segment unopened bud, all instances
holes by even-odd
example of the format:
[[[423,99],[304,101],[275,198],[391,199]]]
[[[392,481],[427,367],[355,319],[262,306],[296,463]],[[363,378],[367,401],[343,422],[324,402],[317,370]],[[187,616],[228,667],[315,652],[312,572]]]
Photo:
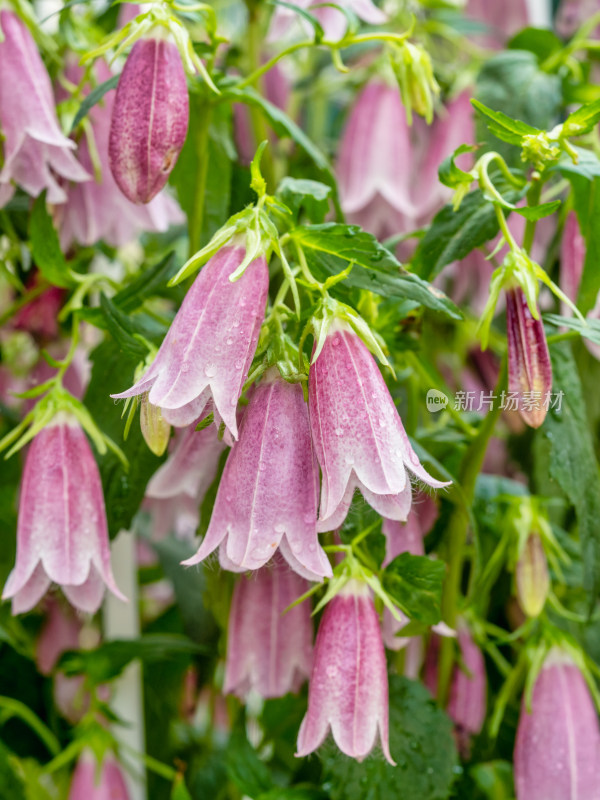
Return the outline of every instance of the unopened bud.
[[[161,456],[166,451],[170,436],[170,424],[164,420],[160,407],[151,404],[148,399],[148,395],[144,394],[140,404],[140,425],[143,437],[150,450],[157,456]]]
[[[541,612],[545,604],[549,589],[550,581],[547,561],[541,538],[537,533],[531,533],[516,565],[515,576],[518,601],[523,612],[529,617],[537,617]]]
[[[415,45],[409,42],[403,42],[395,52],[392,64],[399,86],[406,112],[408,123],[412,124],[412,109],[430,124],[433,118],[433,98],[439,94],[439,87],[433,73],[433,69],[430,57],[426,50],[420,45]]]

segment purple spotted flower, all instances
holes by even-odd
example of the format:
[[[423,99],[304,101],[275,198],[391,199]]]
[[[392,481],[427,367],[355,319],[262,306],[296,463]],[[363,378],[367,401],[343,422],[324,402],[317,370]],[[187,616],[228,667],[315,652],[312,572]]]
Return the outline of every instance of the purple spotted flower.
[[[149,402],[161,408],[163,416],[170,424],[184,427],[199,419],[209,400],[213,400],[215,419],[223,421],[233,437],[237,438],[236,407],[254,355],[265,310],[268,288],[268,270],[265,258],[261,257],[250,264],[240,279],[232,283],[228,278],[246,257],[243,243],[222,248],[203,268],[188,293],[150,368],[131,389],[113,396],[119,399],[147,393]]]
[[[342,752],[360,761],[370,753],[379,737],[385,758],[393,765],[388,742],[388,688],[387,667],[378,618],[368,586],[351,579],[342,590],[326,606],[318,631],[315,647],[313,665],[309,686],[308,710],[300,727],[296,753],[298,757],[306,756],[321,746],[330,730],[337,745]]]
[[[0,171],[0,208],[11,199],[17,185],[34,198],[46,189],[48,203],[64,203],[67,196],[59,180],[86,181],[91,177],[72,155],[76,145],[61,132],[56,115],[50,79],[32,37],[24,23],[11,11],[5,9],[0,12],[0,139],[2,150],[2,167]]]
[[[278,549],[296,572],[309,579],[318,579],[332,574],[328,559],[318,542],[317,523],[318,471],[311,443],[308,413],[301,385],[285,382],[274,367],[267,372],[253,392],[241,423],[239,441],[233,446],[224,469],[208,530],[198,552],[184,563],[188,565],[198,564],[219,546],[221,566],[232,571],[254,570],[264,566],[274,555]]]
[[[555,647],[547,657],[534,685],[530,710],[524,697],[517,733],[514,755],[515,788],[517,800],[600,800],[600,733],[597,712],[583,675],[568,653]]]
[[[135,203],[148,203],[164,186],[183,146],[186,137],[189,117],[189,102],[186,78],[177,45],[161,36],[159,31],[155,35],[137,41],[130,52],[120,77],[113,109],[109,141],[109,160],[111,170],[117,184],[128,199]]]
[[[226,667],[224,685],[224,693],[233,693],[243,698],[252,690],[265,698],[281,697],[290,692],[297,692],[304,681],[309,677],[311,668],[313,628],[309,603],[301,603],[286,613],[285,609],[307,591],[309,585],[287,565],[281,557],[276,555],[269,564],[253,573],[242,576],[235,587],[229,617]]]
[[[110,562],[110,551],[104,502],[99,472],[86,436],[74,418],[61,413],[36,435],[27,453],[21,488],[18,520],[16,565],[9,576],[3,592],[3,599],[12,598],[13,614],[23,613],[33,608],[47,591],[52,582],[59,584],[69,601],[80,610],[93,613],[100,607],[106,585],[118,598],[125,599],[115,584]]]
[[[438,488],[448,485],[431,477],[422,466],[406,435],[399,415],[375,360],[361,340],[345,322],[337,321],[330,328],[321,352],[311,367],[309,378],[309,406],[313,442],[322,473],[322,487],[318,530],[324,531],[334,530],[340,526],[346,517],[355,489],[359,489],[367,502],[379,513],[388,519],[405,521],[411,506],[411,482],[409,474],[432,487]]]

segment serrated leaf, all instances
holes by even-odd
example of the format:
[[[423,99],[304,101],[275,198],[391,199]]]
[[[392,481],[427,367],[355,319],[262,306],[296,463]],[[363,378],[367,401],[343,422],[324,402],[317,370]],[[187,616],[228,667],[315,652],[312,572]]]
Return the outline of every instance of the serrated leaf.
[[[100,295],[100,306],[103,313],[109,331],[122,350],[135,359],[141,361],[148,355],[148,349],[132,334],[140,332],[133,321],[133,317],[124,313],[107,297],[103,294]]]
[[[445,294],[416,275],[406,271],[392,253],[384,247],[373,235],[362,230],[358,226],[335,223],[325,223],[321,225],[298,227],[291,232],[291,237],[301,245],[313,275],[321,281],[339,273],[352,264],[352,269],[344,282],[347,286],[369,290],[382,296],[411,300],[456,319],[462,318],[461,312]]]
[[[282,180],[277,189],[276,195],[290,210],[297,221],[300,210],[304,210],[309,220],[313,223],[322,223],[329,209],[329,198],[331,194],[331,187],[319,182],[307,179],[299,179],[287,177]]]
[[[189,658],[203,651],[202,647],[186,637],[176,634],[159,633],[161,634],[147,634],[131,640],[115,640],[103,643],[93,650],[66,651],[60,658],[57,668],[68,676],[83,674],[96,685],[109,681],[118,676],[131,661],[138,659],[145,663],[162,662],[169,659],[185,657]]]
[[[563,125],[563,135],[568,137],[575,136],[579,136],[589,132],[595,127],[600,119],[600,99],[594,102],[584,105],[568,116]]]
[[[449,797],[457,760],[451,721],[437,705],[425,687],[406,678],[391,674],[389,685],[389,741],[391,754],[398,766],[389,765],[380,753],[374,753],[360,763],[339,753],[333,744],[328,744],[322,748],[319,754],[323,764],[331,800],[429,800],[444,800]]]
[[[515,207],[513,211],[528,220],[532,221],[536,221],[548,216],[555,212],[561,205],[561,200],[556,200],[547,203],[531,206]]]
[[[114,75],[109,79],[95,87],[85,98],[82,102],[76,114],[71,127],[71,131],[74,131],[89,112],[104,96],[109,91],[117,87],[120,75]]]
[[[382,580],[383,586],[394,602],[409,618],[427,625],[437,624],[441,618],[441,600],[445,568],[445,564],[441,561],[431,559],[425,556],[416,556],[406,552],[397,556],[385,569]]]
[[[543,131],[517,119],[514,119],[501,111],[495,111],[476,99],[472,99],[471,103],[479,113],[485,117],[488,128],[493,134],[503,141],[520,146],[525,136],[538,134]]]
[[[494,238],[499,230],[498,222],[494,207],[484,196],[482,191],[478,189],[466,195],[456,212],[451,205],[446,205],[436,215],[414,254],[412,262],[414,270],[424,279],[431,280],[447,265],[464,258],[471,252]],[[520,193],[508,191],[502,194],[512,204],[520,198]]]
[[[561,174],[570,179],[574,176],[580,176],[592,182],[596,177],[600,177],[600,159],[593,151],[572,145],[577,155],[577,163],[574,163],[571,157],[567,154],[563,154],[553,169],[560,171]]]
[[[46,206],[46,192],[42,192],[34,202],[29,222],[29,234],[34,262],[44,277],[53,285],[64,288],[68,288],[74,285],[74,279],[70,276],[68,267],[60,246],[58,236]]]

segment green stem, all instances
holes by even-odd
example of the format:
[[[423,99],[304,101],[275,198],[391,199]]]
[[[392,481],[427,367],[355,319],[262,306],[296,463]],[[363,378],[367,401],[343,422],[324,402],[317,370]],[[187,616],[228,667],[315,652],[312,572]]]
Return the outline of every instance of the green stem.
[[[455,507],[447,527],[446,542],[448,558],[448,567],[442,600],[442,615],[445,622],[451,627],[456,627],[464,561],[464,553],[469,523],[468,509],[464,503]],[[501,412],[500,396],[507,384],[507,363],[504,359],[495,391],[496,401],[493,408],[485,417],[475,438],[465,452],[459,473],[459,481],[466,502],[470,507],[474,498],[476,481],[483,462],[489,441]],[[438,678],[438,698],[443,707],[447,703],[455,656],[454,641],[450,638],[444,638],[441,643]]]
[[[194,142],[199,164],[193,199],[192,211],[189,220],[189,254],[191,258],[200,249],[202,242],[202,236],[206,190],[206,182],[208,170],[208,139],[212,115],[212,107],[208,102],[203,112],[199,117],[197,123],[194,127]]]
[[[12,303],[4,313],[0,315],[0,326],[4,325],[15,314],[23,307],[44,293],[49,288],[49,284],[42,280],[35,286],[31,289],[27,291],[20,297]]]
[[[0,696],[0,718],[4,721],[11,717],[18,717],[24,721],[36,734],[53,756],[57,756],[61,750],[60,742],[50,730],[29,707],[20,701],[14,698],[4,696]]]
[[[241,85],[251,85],[261,92],[260,77],[268,70],[263,70],[260,65],[263,39],[259,16],[257,8],[250,8],[250,19],[248,27],[248,49],[247,53],[251,74]],[[269,139],[269,132],[262,111],[258,106],[250,105],[249,110],[256,147]],[[268,188],[273,192],[275,188],[275,172],[272,153],[268,147],[262,158],[261,169]]]
[[[541,195],[542,185],[541,176],[537,175],[532,179],[532,185],[527,194],[528,206],[535,206],[539,204]],[[533,243],[537,224],[537,220],[526,220],[523,242],[523,250],[529,254]]]

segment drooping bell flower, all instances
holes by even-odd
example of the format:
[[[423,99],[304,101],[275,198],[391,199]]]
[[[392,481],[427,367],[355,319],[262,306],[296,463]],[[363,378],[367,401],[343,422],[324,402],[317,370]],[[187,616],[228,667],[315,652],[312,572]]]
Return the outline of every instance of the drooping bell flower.
[[[117,184],[128,199],[135,203],[148,203],[165,185],[186,139],[189,116],[189,102],[186,77],[177,45],[165,37],[161,30],[156,29],[151,36],[137,41],[130,52],[120,77],[113,108],[109,142],[109,161],[111,170]]]
[[[458,626],[458,641],[461,663],[455,664],[452,676],[447,711],[455,726],[456,741],[463,757],[467,758],[470,751],[471,737],[477,735],[482,729],[486,714],[487,676],[483,654],[473,640],[466,624],[462,620]],[[435,634],[431,638],[425,661],[424,682],[434,697],[438,694],[438,666],[440,642],[439,636]]]
[[[598,6],[596,0],[560,0],[555,19],[555,27],[558,34],[565,38],[571,38],[581,26],[591,18],[598,10]],[[591,39],[600,38],[600,25],[585,38]]]
[[[320,4],[312,0],[292,0],[291,4],[309,13],[319,21],[325,33],[325,38],[331,41],[339,41],[343,36],[348,26],[348,21],[344,12],[332,7],[319,7]],[[294,32],[295,23],[299,22],[308,34],[313,34],[313,26],[290,8],[277,6],[272,16],[267,41],[276,42]],[[370,0],[341,0],[337,5],[347,9],[355,14],[358,18],[371,25],[381,25],[387,21],[387,16]]]
[[[548,401],[552,388],[552,368],[542,320],[533,317],[523,290],[519,287],[513,287],[506,290],[507,339],[508,349],[508,391],[516,393],[519,414],[525,423],[534,428],[540,427],[545,419],[548,408]]]
[[[0,174],[0,207],[4,206],[14,194],[15,186],[19,186],[30,195],[36,197],[46,189],[48,202],[53,204],[66,202],[66,194],[58,180],[85,181],[90,177],[74,156],[75,143],[62,134],[56,115],[50,79],[32,37],[24,23],[11,11],[5,9],[0,12],[0,122],[3,164]]]
[[[3,592],[3,599],[12,598],[13,614],[23,613],[33,608],[46,592],[52,582],[59,584],[70,603],[82,611],[92,613],[99,609],[106,586],[120,599],[126,600],[117,587],[112,573],[106,516],[100,474],[86,436],[73,416],[60,412],[35,436],[27,452],[21,487],[18,519],[16,564],[9,576]]]
[[[533,532],[529,535],[515,568],[515,580],[519,604],[523,612],[530,617],[538,617],[544,607],[550,586],[550,579],[547,560],[541,538],[538,533]]]
[[[393,765],[388,742],[388,688],[387,667],[378,618],[368,586],[351,579],[326,607],[318,629],[309,688],[308,709],[299,731],[296,756],[303,757],[320,747],[330,730],[339,749],[347,755],[361,761],[370,753],[379,737],[385,758]]]
[[[389,86],[381,82],[370,82],[363,90],[356,101],[342,134],[337,169],[342,207],[349,221],[358,224],[380,238],[411,230],[428,223],[433,215],[450,198],[450,191],[439,182],[437,172],[440,163],[462,143],[474,141],[473,112],[469,101],[470,93],[466,91],[450,102],[429,126],[423,120],[416,120],[412,128],[408,124],[398,86]]]
[[[226,445],[219,439],[214,426],[209,426],[197,431],[195,422],[187,428],[178,430],[173,441],[173,447],[167,459],[152,476],[146,490],[146,496],[160,500],[186,495],[194,500],[198,506],[215,478],[220,457]]]
[[[281,697],[290,692],[297,692],[302,684],[310,676],[313,632],[310,604],[303,602],[284,614],[284,610],[308,590],[308,583],[291,569],[277,554],[268,565],[252,573],[241,577],[234,590],[229,619],[224,692],[237,694],[242,699],[253,690],[264,698]]]
[[[82,752],[74,771],[68,796],[68,800],[129,800],[130,797],[121,768],[112,753],[105,753],[101,765],[99,765],[92,751],[87,749]]]
[[[164,418],[171,424],[184,427],[198,419],[209,401],[213,400],[215,419],[223,421],[233,437],[237,438],[236,407],[254,355],[265,311],[268,288],[268,267],[263,255],[250,264],[240,279],[232,283],[228,278],[242,262],[245,256],[244,241],[220,249],[202,269],[186,296],[150,368],[132,388],[112,397],[125,398],[147,393],[149,402],[161,408]]]
[[[514,774],[517,800],[600,800],[600,734],[597,712],[583,675],[568,653],[555,647],[547,656],[534,685],[529,711],[524,697],[517,733],[514,755]]]
[[[185,216],[175,201],[165,192],[160,192],[146,205],[137,205],[124,196],[114,179],[109,164],[109,134],[116,91],[111,89],[89,112],[88,116],[98,161],[99,175],[91,158],[88,136],[85,132],[78,142],[78,158],[90,175],[89,181],[70,185],[66,189],[68,201],[55,211],[55,221],[59,230],[61,246],[66,250],[74,242],[90,247],[101,240],[114,247],[120,247],[134,240],[143,232],[165,232],[171,224],[182,224],[185,220]],[[97,82],[101,83],[111,78],[111,73],[105,61],[100,59],[95,62],[94,71]],[[65,70],[65,77],[75,85],[80,83],[84,69],[71,62]]]
[[[235,443],[228,457],[220,483],[207,533],[197,553],[183,564],[190,565],[199,563],[220,545],[220,566],[232,571],[255,570],[265,565],[279,549],[286,560],[298,574],[313,580],[332,575],[331,566],[318,541],[317,526],[318,471],[311,442],[307,407],[300,384],[289,384],[281,378],[276,368],[271,368],[265,375],[253,392],[241,422],[239,442]]]
[[[399,415],[379,369],[371,353],[347,323],[337,319],[330,327],[321,352],[310,368],[309,381],[309,405],[313,443],[323,476],[318,531],[334,530],[342,524],[348,512],[355,490],[359,488],[365,500],[379,513],[388,519],[406,521],[411,505],[411,482],[409,474],[432,487],[439,488],[448,485],[431,477],[422,466],[406,435]]]

